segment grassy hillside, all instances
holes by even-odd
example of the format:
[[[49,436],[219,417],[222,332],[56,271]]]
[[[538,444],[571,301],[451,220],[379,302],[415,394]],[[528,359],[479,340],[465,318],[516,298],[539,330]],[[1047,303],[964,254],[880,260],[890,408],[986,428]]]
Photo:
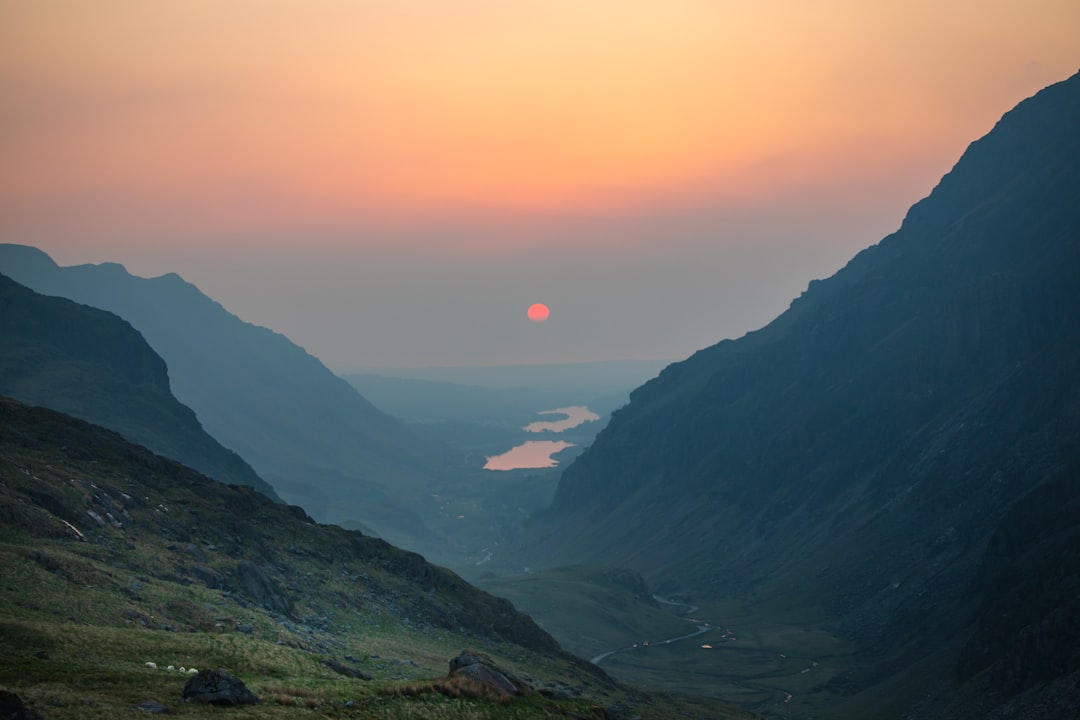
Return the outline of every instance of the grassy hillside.
[[[151,699],[186,717],[217,716],[222,711],[179,701],[186,678],[164,667],[226,668],[243,680],[263,701],[258,707],[227,711],[234,717],[489,718],[595,717],[744,717],[718,702],[649,695],[619,686],[594,667],[562,651],[553,639],[508,603],[472,587],[452,573],[375,538],[312,522],[301,509],[275,504],[246,487],[224,485],[124,441],[117,434],[41,408],[30,408],[6,399],[0,402],[0,607],[0,688],[15,692],[46,718],[142,717],[135,705]],[[467,684],[446,681],[447,662],[463,648],[477,648],[546,692],[510,700],[495,698]]]

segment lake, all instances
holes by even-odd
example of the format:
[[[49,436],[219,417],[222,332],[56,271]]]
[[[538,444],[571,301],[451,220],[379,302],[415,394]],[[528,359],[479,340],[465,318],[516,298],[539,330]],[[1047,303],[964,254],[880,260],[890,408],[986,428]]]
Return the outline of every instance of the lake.
[[[513,448],[505,453],[487,458],[484,469],[503,471],[528,468],[545,468],[557,465],[557,461],[550,456],[573,445],[573,443],[562,441],[545,441],[527,441]]]
[[[499,455],[488,457],[483,469],[504,471],[518,469],[545,468],[555,466],[559,463],[550,456],[569,447],[573,447],[573,443],[560,440],[529,440]],[[563,416],[562,419],[537,421],[525,426],[523,430],[530,433],[540,433],[544,432],[557,433],[579,426],[587,422],[599,420],[600,416],[590,410],[585,406],[570,406],[551,410],[539,411],[538,415],[547,416],[552,415]]]
[[[571,406],[543,411],[536,414],[543,415],[564,415],[565,419],[553,421],[538,421],[531,423],[523,428],[526,432],[559,432],[576,427],[587,422],[599,420],[600,416],[590,410],[585,406]]]

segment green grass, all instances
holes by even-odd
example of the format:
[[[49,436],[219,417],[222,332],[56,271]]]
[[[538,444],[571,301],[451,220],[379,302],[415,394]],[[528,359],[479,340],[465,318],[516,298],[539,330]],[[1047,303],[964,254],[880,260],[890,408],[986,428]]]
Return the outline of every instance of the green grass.
[[[756,599],[713,602],[700,607],[688,619],[636,600],[626,589],[612,583],[603,569],[567,568],[508,578],[488,579],[484,584],[490,591],[510,597],[566,646],[587,657],[637,644],[637,648],[607,656],[600,665],[618,680],[654,691],[714,697],[768,717],[834,716],[840,705],[853,709],[847,717],[866,717],[868,709],[844,695],[846,679],[862,667],[852,645],[823,629],[830,619],[824,610],[789,597],[763,604]],[[691,633],[701,623],[712,627],[700,636],[666,644],[658,641]]]
[[[652,645],[636,652],[613,655],[605,666],[612,675],[624,681],[648,687],[717,697],[764,715],[793,716],[815,715],[832,708],[837,698],[826,690],[830,680],[844,675],[858,664],[848,643],[808,623],[809,617],[776,616],[773,610],[750,604],[728,602],[701,607],[695,616],[715,626],[717,630],[692,640],[669,645]]]
[[[655,640],[679,636],[693,631],[693,626],[680,617],[649,602],[649,598],[636,597],[634,591],[611,580],[611,571],[594,568],[572,567],[506,577],[480,579],[479,584],[493,594],[510,599],[516,607],[530,615],[542,627],[553,633],[564,647],[581,657],[590,658],[612,649],[625,647],[651,639]]]
[[[619,705],[647,720],[741,716],[718,701],[645,693],[618,684],[588,664],[564,652],[528,619],[506,604],[419,557],[360,534],[317,524],[244,488],[222,486],[88,426],[43,411],[17,408],[0,400],[0,689],[12,691],[47,719],[146,717],[135,705],[152,699],[184,717],[219,717],[222,710],[180,701],[187,677],[164,667],[226,668],[264,701],[258,707],[227,710],[233,718],[511,718],[596,717],[595,709]],[[555,683],[573,693],[558,701],[538,693],[507,700],[447,679],[448,661],[466,648],[480,651],[539,689]],[[371,681],[339,675],[327,662],[331,660],[365,673]],[[244,568],[258,568],[257,588],[249,587]]]

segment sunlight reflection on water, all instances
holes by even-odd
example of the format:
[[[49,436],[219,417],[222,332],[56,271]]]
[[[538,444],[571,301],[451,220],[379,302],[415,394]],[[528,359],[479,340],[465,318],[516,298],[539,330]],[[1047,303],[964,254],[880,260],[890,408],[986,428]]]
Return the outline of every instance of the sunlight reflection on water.
[[[527,432],[559,432],[576,427],[587,422],[599,420],[600,416],[584,406],[570,406],[551,410],[542,411],[536,414],[543,415],[565,415],[565,419],[554,421],[538,421],[531,423],[523,428]]]
[[[572,447],[573,443],[562,441],[548,441],[528,441],[511,449],[507,452],[487,459],[484,469],[493,470],[504,470],[553,467],[559,463],[550,456],[566,448]]]

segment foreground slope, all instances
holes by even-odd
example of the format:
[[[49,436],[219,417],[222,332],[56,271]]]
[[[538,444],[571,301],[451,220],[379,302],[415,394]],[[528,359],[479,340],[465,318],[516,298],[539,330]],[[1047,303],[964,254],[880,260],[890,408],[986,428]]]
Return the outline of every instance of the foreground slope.
[[[684,592],[699,597],[787,598],[828,613],[832,628],[883,658],[901,653],[943,601],[964,597],[990,538],[1013,503],[1065,467],[1080,444],[1080,305],[1075,282],[1080,263],[1080,78],[1074,76],[1025,100],[968,150],[928,197],[911,208],[899,230],[857,256],[833,277],[815,282],[774,322],[755,333],[702,350],[635,391],[593,445],[563,473],[552,508],[535,526],[530,560],[551,565],[573,562],[622,565],[640,572],[662,592]]]
[[[224,485],[126,442],[113,432],[40,408],[32,408],[0,399],[0,564],[5,581],[0,591],[0,688],[16,692],[47,718],[140,717],[136,704],[151,700],[189,718],[222,712],[179,702],[185,677],[143,664],[228,668],[264,699],[262,707],[228,711],[240,717],[604,717],[604,706],[649,717],[724,717],[722,705],[647,696],[617,686],[595,668],[562,652],[553,639],[508,603],[473,588],[452,573],[375,538],[312,522],[299,508],[275,504],[245,487]],[[448,663],[464,646],[479,649],[548,692],[509,701],[443,682]]]
[[[131,325],[111,313],[78,304],[62,298],[42,296],[0,274],[0,393],[25,403],[52,408],[117,431],[130,440],[190,466],[222,482],[249,485],[270,498],[279,500],[271,487],[240,457],[223,447],[205,432],[192,410],[179,402],[171,393],[166,365]]]
[[[150,279],[133,276],[117,263],[59,267],[41,250],[20,245],[0,245],[0,271],[41,293],[60,296],[113,312],[133,324],[168,365],[174,394],[195,411],[209,434],[244,457],[287,501],[303,505],[314,517],[327,522],[357,521],[402,544],[417,546],[432,539],[412,505],[430,496],[426,491],[433,477],[433,451],[393,419],[368,403],[355,389],[282,335],[242,321],[174,273]]]

